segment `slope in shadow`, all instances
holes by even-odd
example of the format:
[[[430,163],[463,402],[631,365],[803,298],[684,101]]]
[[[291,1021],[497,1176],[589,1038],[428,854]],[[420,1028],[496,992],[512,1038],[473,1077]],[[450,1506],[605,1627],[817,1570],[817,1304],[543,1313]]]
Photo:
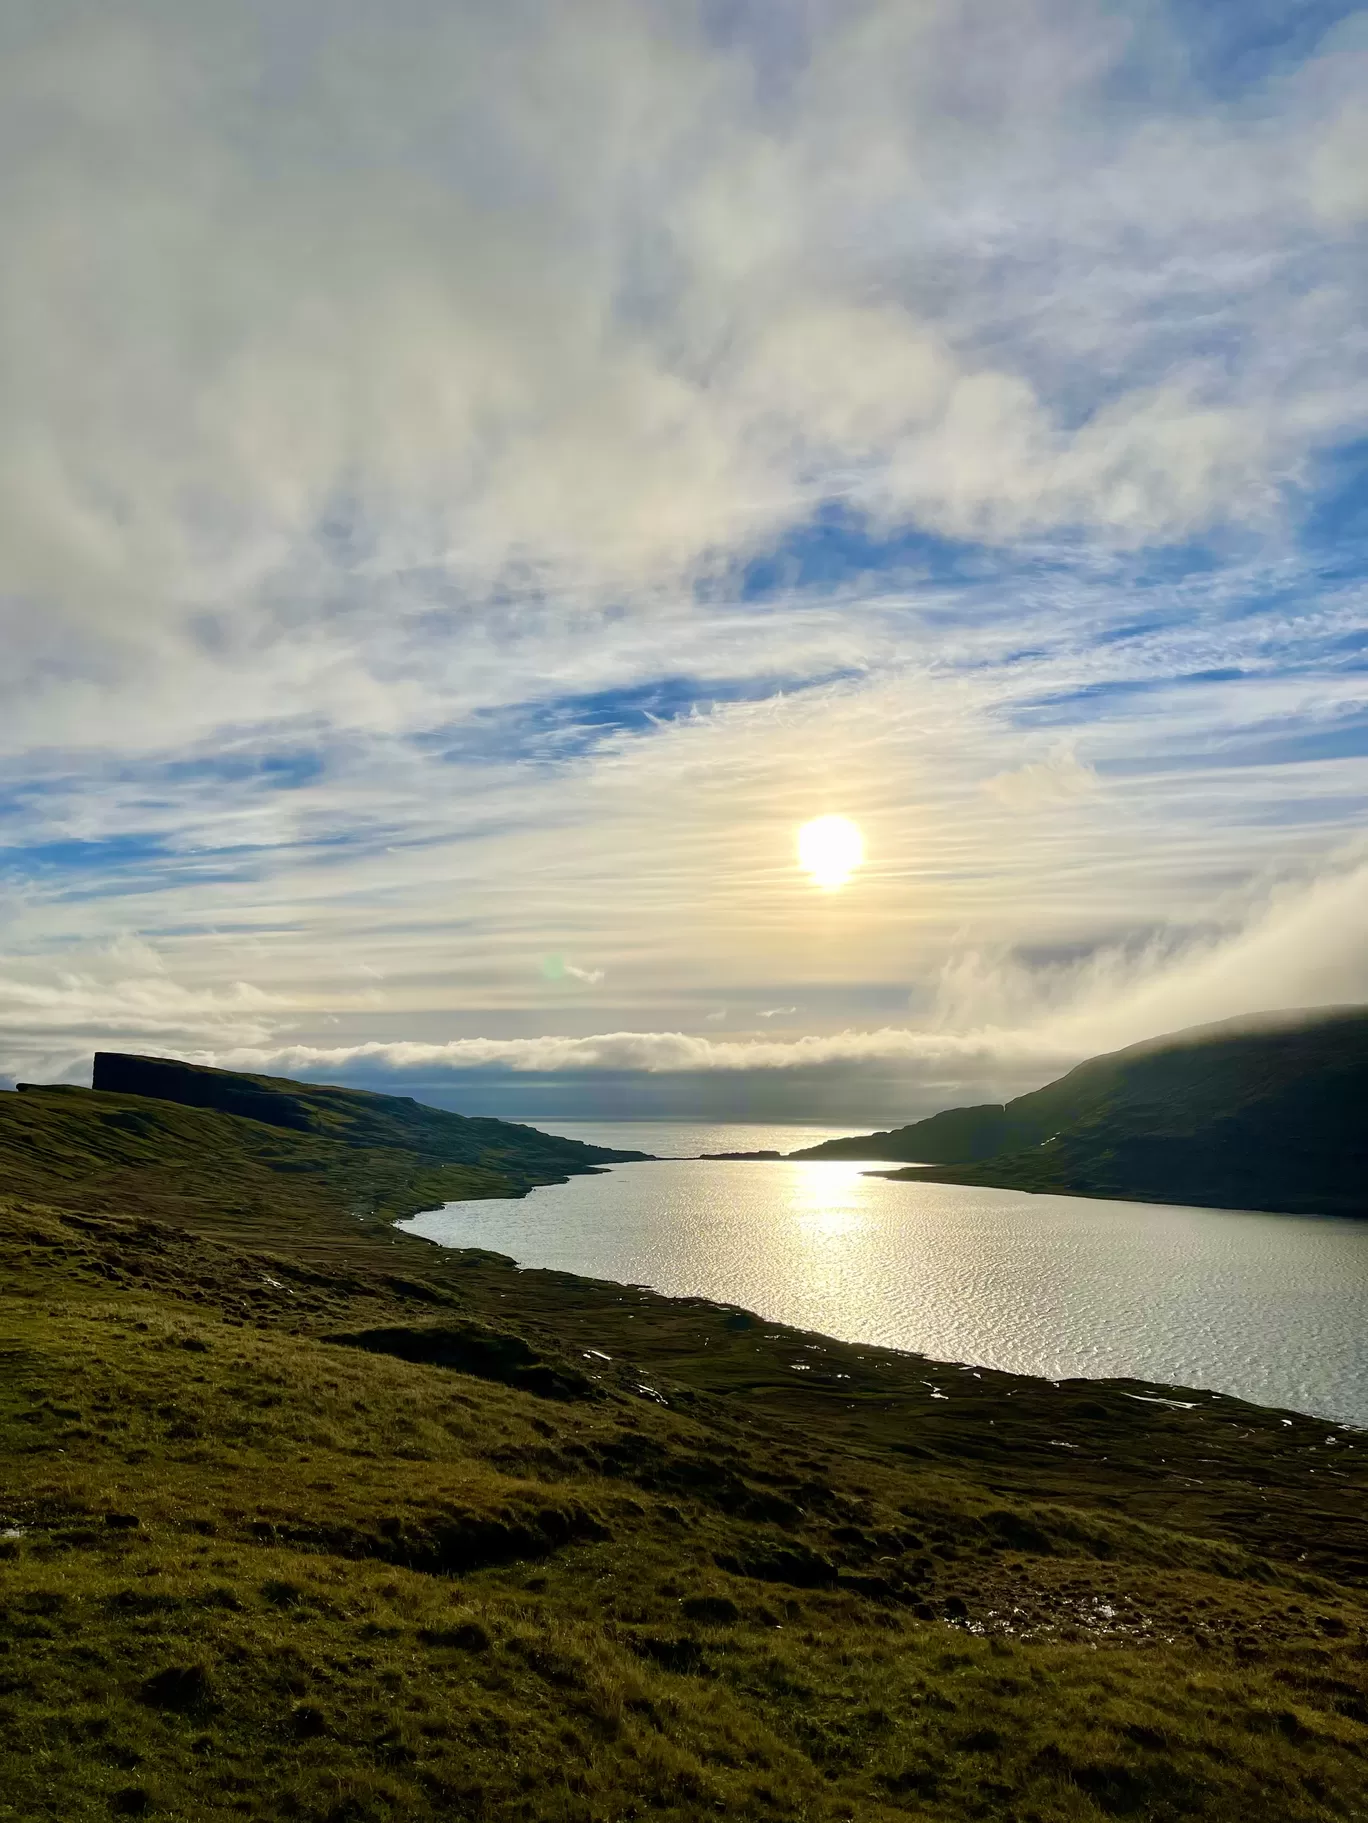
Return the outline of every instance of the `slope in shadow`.
[[[932,1167],[890,1175],[1097,1196],[1298,1212],[1368,1215],[1368,1008],[1345,1008],[1256,1017],[1171,1034],[1087,1061],[1056,1081],[1006,1104],[953,1109],[897,1130],[827,1143],[793,1155],[806,1158],[881,1158]]]

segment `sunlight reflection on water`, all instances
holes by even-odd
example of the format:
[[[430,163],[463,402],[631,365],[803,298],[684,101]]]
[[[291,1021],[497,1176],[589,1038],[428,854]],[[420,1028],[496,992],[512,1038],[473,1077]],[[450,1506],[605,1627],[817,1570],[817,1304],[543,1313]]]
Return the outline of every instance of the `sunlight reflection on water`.
[[[406,1223],[408,1230],[448,1244],[490,1248],[518,1261],[747,1306],[768,1318],[837,1336],[1050,1377],[1130,1375],[1167,1384],[1199,1386],[1368,1425],[1368,1352],[1361,1341],[1368,1304],[1368,1226],[1339,1220],[1098,1201],[872,1178],[866,1164],[671,1159],[545,1188],[520,1201],[457,1202]],[[633,1125],[565,1129],[603,1143],[662,1147]],[[724,1151],[735,1143],[735,1130],[693,1128],[687,1143]],[[793,1148],[823,1135],[766,1130],[762,1142]]]

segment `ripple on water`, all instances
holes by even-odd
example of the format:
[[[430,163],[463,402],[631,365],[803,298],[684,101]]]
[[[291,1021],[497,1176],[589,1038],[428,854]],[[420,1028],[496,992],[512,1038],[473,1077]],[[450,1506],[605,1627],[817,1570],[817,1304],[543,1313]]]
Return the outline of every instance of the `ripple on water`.
[[[876,1178],[859,1163],[680,1160],[633,1165],[534,1192],[525,1200],[454,1203],[406,1223],[408,1230],[449,1245],[489,1247],[529,1266],[550,1267],[748,1307],[768,1319],[840,1337],[1051,1378],[1130,1376],[1176,1387],[1203,1387],[1368,1426],[1368,1354],[1360,1341],[1368,1296],[1368,1223],[1091,1200]]]

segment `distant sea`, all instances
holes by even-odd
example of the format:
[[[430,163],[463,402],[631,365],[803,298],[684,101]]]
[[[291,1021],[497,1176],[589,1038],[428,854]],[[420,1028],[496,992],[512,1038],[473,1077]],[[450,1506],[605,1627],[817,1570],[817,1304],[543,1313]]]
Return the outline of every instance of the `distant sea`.
[[[1134,1377],[1169,1385],[1201,1387],[1368,1428],[1368,1222],[1105,1201],[872,1178],[870,1162],[701,1162],[698,1152],[793,1150],[850,1131],[846,1128],[650,1121],[545,1121],[544,1129],[598,1144],[671,1156],[536,1191],[525,1199],[456,1203],[412,1219],[407,1229],[448,1245],[490,1248],[531,1267],[548,1267],[741,1305],[773,1320],[839,1337],[1046,1377]]]

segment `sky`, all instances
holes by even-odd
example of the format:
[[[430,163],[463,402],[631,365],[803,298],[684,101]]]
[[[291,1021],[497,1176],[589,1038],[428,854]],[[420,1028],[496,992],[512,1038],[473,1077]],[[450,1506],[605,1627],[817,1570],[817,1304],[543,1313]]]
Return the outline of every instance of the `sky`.
[[[86,1080],[95,1047],[368,1085],[513,1118],[641,1113],[883,1122],[1021,1092],[1094,1052],[1224,1016],[1368,999],[1368,11],[1319,0],[584,0],[235,0],[14,0],[0,15],[0,383],[0,1080]],[[840,890],[822,890],[798,866],[797,830],[827,814],[858,824],[866,858]]]

